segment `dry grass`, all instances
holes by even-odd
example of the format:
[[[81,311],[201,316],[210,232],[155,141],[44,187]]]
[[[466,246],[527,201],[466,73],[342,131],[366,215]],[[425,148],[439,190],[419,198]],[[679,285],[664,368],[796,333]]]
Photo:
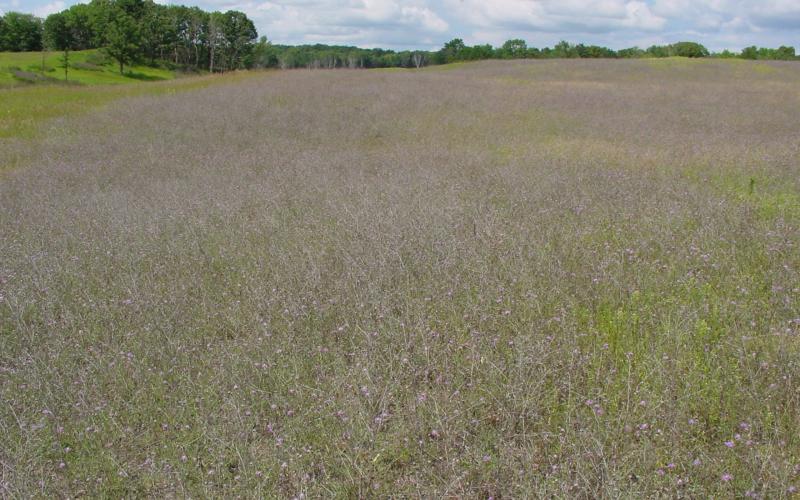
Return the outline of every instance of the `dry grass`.
[[[97,496],[516,497],[786,497],[800,484],[800,356],[800,142],[800,65],[710,62],[662,66],[642,61],[524,61],[469,64],[445,72],[288,71],[176,95],[126,99],[83,116],[59,119],[46,139],[31,139],[28,165],[0,177],[0,488],[3,496]]]

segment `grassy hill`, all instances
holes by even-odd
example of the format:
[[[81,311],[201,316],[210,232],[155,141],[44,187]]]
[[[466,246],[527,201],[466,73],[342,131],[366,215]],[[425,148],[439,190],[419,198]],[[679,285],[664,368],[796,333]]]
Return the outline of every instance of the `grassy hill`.
[[[70,65],[68,77],[70,82],[82,84],[108,84],[127,83],[138,81],[168,80],[174,78],[174,72],[164,69],[145,66],[133,66],[125,68],[124,75],[120,75],[117,65],[100,50],[87,50],[70,52]],[[64,81],[64,72],[61,60],[64,53],[58,52],[0,52],[0,87],[14,86],[38,83],[55,83]]]

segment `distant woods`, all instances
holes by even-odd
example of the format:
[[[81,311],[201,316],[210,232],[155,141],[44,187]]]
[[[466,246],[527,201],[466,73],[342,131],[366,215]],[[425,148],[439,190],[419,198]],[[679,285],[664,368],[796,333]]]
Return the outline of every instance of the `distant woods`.
[[[344,46],[312,45],[291,46],[270,44],[263,37],[254,47],[252,62],[259,67],[304,68],[352,68],[411,67],[490,59],[540,59],[563,58],[646,58],[683,57],[699,58],[704,57],[738,57],[750,59],[792,60],[796,59],[794,47],[782,47],[774,49],[750,47],[739,54],[728,52],[712,53],[703,45],[693,42],[682,42],[661,46],[652,46],[646,49],[635,47],[616,51],[606,47],[570,43],[563,41],[552,47],[537,48],[528,46],[524,40],[518,39],[507,40],[501,47],[494,47],[488,44],[471,46],[465,44],[462,39],[454,39],[448,42],[438,51],[396,51],[380,49],[366,49]]]
[[[214,72],[250,68],[343,68],[420,67],[428,65],[488,59],[605,58],[711,57],[762,60],[797,60],[795,48],[783,46],[776,49],[749,47],[738,53],[728,51],[712,53],[700,43],[684,42],[642,49],[637,47],[618,50],[600,46],[561,42],[552,47],[536,48],[519,39],[508,40],[498,48],[488,44],[468,46],[459,38],[449,41],[438,51],[398,51],[379,49],[365,49],[347,46],[309,45],[293,46],[272,44],[264,37],[259,38],[253,22],[240,11],[206,12],[196,7],[157,4],[150,0],[93,0],[87,4],[77,4],[43,20],[29,14],[10,12],[0,18],[0,51],[26,51],[53,50],[62,51],[65,79],[69,66],[69,52],[74,50],[101,49],[118,64],[120,73],[130,64],[141,63],[173,69],[202,70]]]

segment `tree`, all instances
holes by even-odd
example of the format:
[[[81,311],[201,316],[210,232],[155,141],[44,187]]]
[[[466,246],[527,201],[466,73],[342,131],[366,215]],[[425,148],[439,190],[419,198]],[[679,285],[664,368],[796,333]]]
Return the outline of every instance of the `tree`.
[[[226,11],[222,17],[222,30],[225,44],[227,64],[228,69],[240,69],[244,68],[244,62],[249,55],[253,43],[257,38],[257,32],[253,23],[244,13],[237,11]]]
[[[417,69],[421,68],[426,62],[426,57],[424,52],[416,51],[412,53],[411,59],[414,65]]]
[[[63,51],[63,55],[61,60],[64,73],[65,81],[68,81],[69,61],[69,52],[75,42],[75,32],[74,21],[71,17],[68,10],[60,13],[52,14],[44,21],[44,37],[46,46],[53,50]]]
[[[792,60],[796,58],[795,48],[791,46],[780,46],[776,51],[776,59],[785,60]]]
[[[679,42],[670,46],[670,54],[674,56],[694,58],[708,57],[709,53],[708,49],[699,43],[691,42]]]
[[[494,56],[494,50],[491,45],[487,44],[482,45],[477,45],[470,47],[465,47],[465,49],[460,52],[460,59],[465,60],[480,60],[489,59]]]
[[[0,50],[7,51],[38,51],[42,49],[42,20],[30,14],[24,14],[16,12],[9,12],[3,18],[2,29],[0,29]]]
[[[758,50],[756,46],[751,46],[743,49],[741,53],[741,58],[754,60],[758,58]]]
[[[650,57],[660,58],[669,57],[670,55],[669,47],[665,46],[659,46],[653,45],[646,50],[646,54]]]
[[[136,59],[140,52],[141,38],[139,28],[135,20],[123,10],[117,10],[108,26],[106,35],[107,45],[105,49],[109,56],[116,60],[119,65],[120,75],[124,74],[124,65],[129,64]]]
[[[75,4],[66,11],[62,12],[68,14],[72,26],[73,42],[71,46],[72,50],[82,50],[96,48],[100,46],[96,43],[99,39],[94,22],[95,14],[93,4]]]
[[[250,56],[249,65],[250,67],[263,68],[273,67],[277,66],[279,62],[276,49],[267,39],[266,37],[262,36],[254,46]]]
[[[139,20],[143,18],[148,7],[144,0],[113,0],[114,7],[122,11],[135,20]]]
[[[447,63],[459,60],[461,59],[462,52],[466,49],[466,45],[462,39],[456,38],[444,44],[443,48],[439,52],[439,56],[440,62]]]
[[[623,58],[640,58],[645,56],[646,52],[638,47],[632,47],[630,48],[622,49],[617,52],[618,57]]]
[[[209,51],[209,70],[212,74],[215,70],[215,63],[219,63],[217,56],[218,50],[224,58],[226,46],[226,39],[224,33],[225,18],[221,12],[214,12],[209,15],[207,34],[207,40]]]
[[[558,58],[574,58],[579,56],[573,45],[566,41],[563,40],[554,46],[552,56]]]
[[[153,3],[147,3],[140,21],[141,46],[143,54],[149,61],[152,66],[157,58],[162,59],[164,50],[172,44],[176,37],[176,29],[170,21],[167,15],[167,9]]]
[[[585,46],[587,45],[579,44],[573,48],[580,58],[617,58],[617,53],[611,49],[604,47],[593,45]]]
[[[527,45],[525,41],[520,39],[511,39],[506,41],[503,45],[501,49],[501,57],[508,58],[521,58],[526,57],[527,53]]]

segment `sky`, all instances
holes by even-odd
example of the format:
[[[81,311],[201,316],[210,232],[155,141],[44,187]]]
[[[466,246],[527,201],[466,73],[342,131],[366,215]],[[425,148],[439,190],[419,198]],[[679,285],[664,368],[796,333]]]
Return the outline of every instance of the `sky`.
[[[155,0],[159,3],[196,5],[206,10],[241,10],[253,20],[259,32],[273,42],[286,44],[325,43],[396,49],[438,49],[449,39],[462,38],[469,45],[487,43],[498,46],[510,38],[522,38],[535,47],[551,46],[561,40],[579,43],[603,45],[616,49],[634,46],[644,47],[681,41],[697,41],[716,51],[726,49],[737,50],[752,45],[774,47],[791,44],[800,50],[800,0],[432,0]],[[0,11],[30,12],[43,17],[78,2],[74,0],[0,0]]]

